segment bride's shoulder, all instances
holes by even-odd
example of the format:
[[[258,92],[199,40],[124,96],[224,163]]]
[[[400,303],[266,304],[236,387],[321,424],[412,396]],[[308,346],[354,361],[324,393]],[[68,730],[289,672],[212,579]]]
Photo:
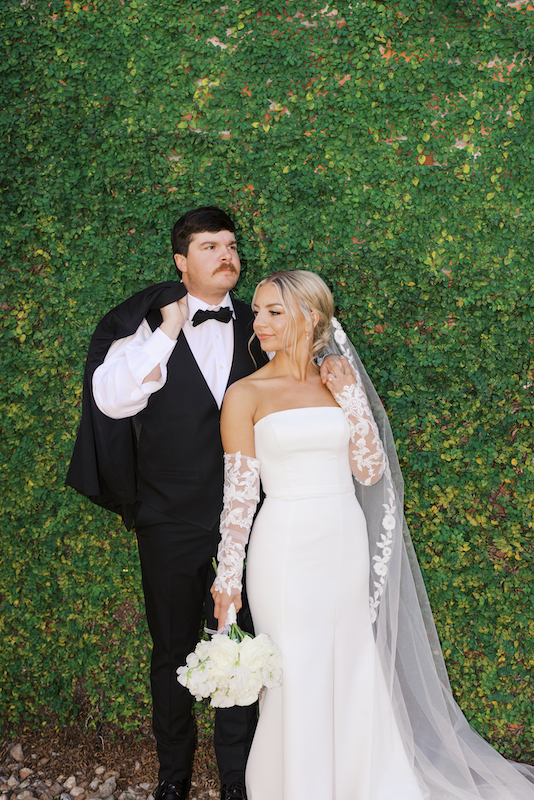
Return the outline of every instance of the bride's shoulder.
[[[248,408],[252,410],[256,408],[260,394],[264,391],[265,380],[269,376],[263,372],[269,373],[269,365],[266,366],[232,384],[226,391],[224,399],[224,406],[229,407],[238,407],[244,411]]]
[[[224,398],[224,405],[236,404],[243,405],[253,398],[255,391],[254,383],[250,380],[251,376],[248,376],[237,381],[227,388]]]
[[[269,378],[270,368],[270,364],[267,364],[256,371],[232,384],[227,390],[225,394],[225,398],[229,396],[238,396],[250,394],[256,392],[264,381]]]

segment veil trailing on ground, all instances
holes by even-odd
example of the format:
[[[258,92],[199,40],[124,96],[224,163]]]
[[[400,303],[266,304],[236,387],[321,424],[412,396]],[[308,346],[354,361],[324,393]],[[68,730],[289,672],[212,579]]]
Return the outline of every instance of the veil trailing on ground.
[[[345,356],[362,381],[386,451],[388,462],[383,477],[375,485],[368,487],[355,483],[355,491],[366,517],[370,544],[370,607],[381,664],[404,745],[424,797],[431,800],[534,800],[534,768],[507,761],[482,738],[471,727],[453,698],[439,641],[421,573],[403,512],[403,482],[391,428],[382,404],[354,348],[338,322],[333,318],[330,352]]]

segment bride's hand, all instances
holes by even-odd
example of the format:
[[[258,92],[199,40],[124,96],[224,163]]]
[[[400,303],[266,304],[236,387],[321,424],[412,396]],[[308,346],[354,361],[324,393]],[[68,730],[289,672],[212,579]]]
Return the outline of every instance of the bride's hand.
[[[351,368],[347,359],[342,357],[328,360],[326,377],[322,380],[333,395],[342,391],[344,387],[352,385],[357,385],[358,382],[354,373]]]
[[[241,593],[237,593],[230,595],[226,592],[218,592],[212,585],[211,592],[214,602],[214,615],[218,622],[218,631],[222,628],[226,622],[227,615],[229,607],[233,602],[237,613],[242,608],[242,600]]]

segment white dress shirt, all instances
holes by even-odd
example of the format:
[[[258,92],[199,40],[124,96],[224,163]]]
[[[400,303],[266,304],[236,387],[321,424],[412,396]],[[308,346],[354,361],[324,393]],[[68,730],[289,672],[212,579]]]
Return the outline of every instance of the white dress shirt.
[[[132,416],[145,408],[151,395],[163,387],[167,378],[167,364],[177,342],[171,339],[158,328],[153,333],[145,319],[136,332],[130,336],[114,341],[109,349],[104,362],[95,371],[93,378],[93,392],[96,404],[103,413],[112,418],[117,419]],[[202,374],[219,407],[221,406],[228,381],[233,358],[234,342],[233,322],[225,323],[214,320],[207,320],[194,328],[192,324],[192,319],[197,310],[217,310],[224,307],[234,308],[228,293],[219,306],[212,306],[188,294],[188,317],[183,326],[182,330]],[[143,383],[144,378],[158,365],[162,368],[160,380]]]

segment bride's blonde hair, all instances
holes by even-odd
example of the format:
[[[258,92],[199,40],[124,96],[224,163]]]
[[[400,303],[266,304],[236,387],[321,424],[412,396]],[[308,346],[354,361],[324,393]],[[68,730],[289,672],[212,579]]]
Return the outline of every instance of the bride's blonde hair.
[[[308,329],[312,335],[311,348],[311,356],[314,357],[327,346],[331,335],[331,322],[334,312],[334,301],[330,290],[321,278],[313,272],[302,270],[284,270],[272,274],[263,279],[256,288],[252,302],[254,304],[258,290],[268,284],[275,284],[288,318],[288,324],[284,334],[285,343],[292,355],[296,352],[297,337],[298,311],[304,316]],[[315,326],[312,316],[314,312],[319,320]]]

